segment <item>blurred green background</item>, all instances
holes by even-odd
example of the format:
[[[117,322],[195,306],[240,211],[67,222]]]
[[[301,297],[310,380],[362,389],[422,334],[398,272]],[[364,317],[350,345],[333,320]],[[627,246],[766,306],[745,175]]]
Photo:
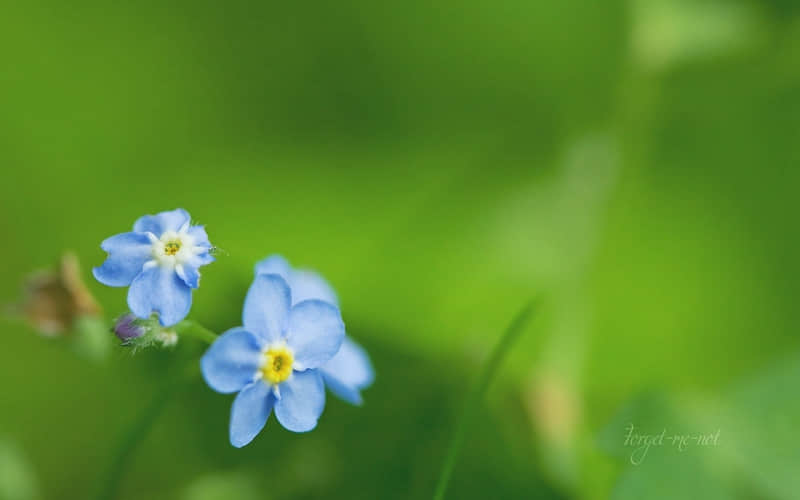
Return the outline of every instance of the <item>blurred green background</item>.
[[[0,19],[0,262],[0,299],[13,304],[29,271],[53,266],[65,248],[81,257],[85,278],[111,318],[125,311],[125,290],[101,287],[88,272],[105,258],[98,242],[129,227],[141,215],[184,206],[222,250],[195,294],[191,316],[219,332],[237,324],[254,261],[274,252],[323,273],[339,292],[348,332],[371,352],[378,376],[360,409],[330,398],[317,430],[293,435],[271,420],[255,442],[239,451],[226,442],[230,397],[211,392],[198,377],[176,395],[125,464],[119,499],[430,499],[457,412],[481,363],[517,310],[534,295],[544,300],[492,386],[457,463],[448,499],[615,498],[792,499],[800,488],[798,296],[798,192],[800,177],[800,4],[789,0],[465,1],[388,3],[348,0],[334,3],[248,2],[5,2]],[[97,494],[120,439],[166,381],[176,360],[198,356],[203,346],[188,338],[173,352],[114,349],[103,363],[76,355],[68,339],[45,339],[16,318],[3,318],[0,354],[0,500],[85,499]],[[721,432],[715,445],[653,446],[642,464],[632,464],[625,428],[633,423],[638,433],[692,435]]]

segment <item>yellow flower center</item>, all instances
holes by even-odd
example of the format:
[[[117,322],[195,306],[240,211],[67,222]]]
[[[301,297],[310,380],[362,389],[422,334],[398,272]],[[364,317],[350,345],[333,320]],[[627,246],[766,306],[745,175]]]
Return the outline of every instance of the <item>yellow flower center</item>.
[[[265,359],[260,369],[264,379],[272,384],[277,384],[288,379],[292,372],[293,358],[292,352],[285,346],[268,348],[264,353]]]
[[[177,254],[181,247],[181,242],[178,240],[173,240],[166,243],[164,247],[164,253],[171,256]]]

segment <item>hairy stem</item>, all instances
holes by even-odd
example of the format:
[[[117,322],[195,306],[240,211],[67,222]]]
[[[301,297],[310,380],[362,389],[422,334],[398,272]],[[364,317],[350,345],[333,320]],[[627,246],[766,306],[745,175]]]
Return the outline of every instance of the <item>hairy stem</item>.
[[[468,428],[471,423],[487,389],[509,349],[522,331],[534,308],[534,304],[532,300],[520,310],[506,330],[488,358],[484,363],[477,378],[473,383],[469,394],[465,402],[464,408],[459,417],[455,431],[453,435],[437,485],[434,496],[434,500],[443,500],[448,483],[455,465],[456,459],[461,448]]]

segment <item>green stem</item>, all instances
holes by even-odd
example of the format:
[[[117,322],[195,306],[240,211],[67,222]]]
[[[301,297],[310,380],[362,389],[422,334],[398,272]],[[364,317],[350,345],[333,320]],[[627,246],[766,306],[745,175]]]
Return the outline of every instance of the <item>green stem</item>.
[[[434,496],[434,500],[443,500],[448,483],[453,471],[458,454],[465,438],[466,432],[485,393],[509,349],[521,332],[534,307],[534,302],[532,301],[521,309],[504,333],[487,360],[485,361],[477,378],[473,383],[469,395],[466,400],[464,408],[460,415],[456,429],[453,435],[437,485]]]
[[[192,320],[184,320],[173,326],[173,329],[181,336],[186,336],[193,337],[209,344],[213,343],[218,338],[217,334]]]
[[[102,483],[97,500],[110,500],[114,499],[125,471],[127,462],[139,443],[144,439],[152,426],[179,388],[197,375],[197,363],[193,362],[183,370],[175,371],[173,376],[163,382],[150,404],[131,425],[120,440],[116,448],[104,482]],[[216,340],[217,336],[214,332],[191,320],[184,320],[172,327],[179,335],[192,337],[210,344]]]
[[[183,384],[185,378],[180,377],[164,383],[154,397],[150,404],[131,425],[120,440],[116,448],[105,479],[102,484],[97,499],[100,500],[111,500],[115,498],[126,467],[127,462],[139,443],[145,438],[152,425],[162,412],[171,398]]]

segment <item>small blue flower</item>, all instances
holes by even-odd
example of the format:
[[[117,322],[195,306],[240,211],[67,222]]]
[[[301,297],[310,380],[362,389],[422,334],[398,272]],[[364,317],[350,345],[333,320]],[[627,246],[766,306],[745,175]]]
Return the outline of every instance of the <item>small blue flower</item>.
[[[169,327],[185,318],[191,308],[192,290],[199,287],[199,267],[215,261],[209,253],[212,247],[203,226],[190,226],[190,215],[182,208],[153,215],[146,215],[136,221],[132,231],[115,235],[101,242],[101,248],[109,254],[102,266],[93,268],[94,277],[101,283],[113,287],[130,286],[127,299],[130,310],[139,318],[148,319],[154,311],[159,314],[159,323]]]
[[[233,403],[230,424],[230,443],[237,448],[249,443],[261,431],[274,407],[277,419],[286,429],[296,432],[306,432],[315,428],[325,404],[324,382],[318,368],[326,363],[338,352],[344,336],[344,326],[338,308],[329,303],[313,299],[293,304],[291,290],[283,278],[274,274],[264,274],[256,277],[246,296],[243,312],[243,326],[228,330],[215,341],[201,359],[201,368],[205,380],[212,389],[221,393],[238,393]]]
[[[327,387],[338,397],[354,405],[359,405],[363,402],[360,392],[374,382],[374,371],[368,355],[362,347],[346,336],[337,354],[320,369]],[[255,267],[255,274],[277,274],[284,278],[291,289],[292,297],[294,303],[310,299],[318,299],[338,306],[338,298],[332,287],[318,274],[309,270],[292,268],[282,256],[273,255],[257,263]]]

